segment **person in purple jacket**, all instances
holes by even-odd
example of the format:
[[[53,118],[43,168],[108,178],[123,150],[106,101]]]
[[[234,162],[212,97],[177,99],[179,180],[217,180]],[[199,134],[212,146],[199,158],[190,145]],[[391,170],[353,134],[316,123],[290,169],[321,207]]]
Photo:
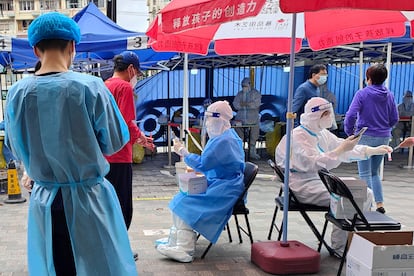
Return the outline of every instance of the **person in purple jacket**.
[[[366,78],[367,86],[356,93],[346,114],[344,122],[344,129],[347,135],[351,135],[359,131],[364,127],[369,127],[366,131],[359,142],[359,144],[371,146],[388,145],[391,137],[391,131],[394,125],[398,122],[399,116],[393,93],[388,90],[383,84],[387,77],[388,73],[386,67],[382,64],[376,64],[369,67],[366,72]],[[379,171],[383,156],[372,156],[366,160],[358,161],[358,168],[360,178],[366,181],[368,186],[373,190],[378,212],[385,213],[381,179],[380,180]]]

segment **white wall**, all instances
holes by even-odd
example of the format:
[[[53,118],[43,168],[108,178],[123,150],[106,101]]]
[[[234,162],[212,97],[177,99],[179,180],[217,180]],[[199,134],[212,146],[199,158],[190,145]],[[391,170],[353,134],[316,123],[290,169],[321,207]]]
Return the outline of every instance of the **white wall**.
[[[124,28],[128,30],[139,32],[144,32],[147,30],[149,22],[148,21],[149,14],[146,0],[117,0],[117,24]]]

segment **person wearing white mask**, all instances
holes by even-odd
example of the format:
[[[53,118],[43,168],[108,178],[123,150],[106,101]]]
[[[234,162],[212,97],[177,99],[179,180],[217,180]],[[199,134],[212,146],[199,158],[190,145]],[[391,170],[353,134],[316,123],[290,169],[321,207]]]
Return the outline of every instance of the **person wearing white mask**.
[[[327,70],[326,66],[322,64],[316,64],[311,67],[309,71],[308,78],[305,82],[298,86],[294,94],[292,105],[292,112],[296,113],[295,126],[299,125],[300,116],[304,111],[304,107],[308,100],[313,97],[317,97],[322,96],[320,92],[319,87],[323,85],[327,82],[327,76],[328,78]]]
[[[112,93],[126,123],[127,123],[130,136],[129,142],[119,151],[112,155],[105,157],[110,164],[110,171],[105,177],[111,182],[115,189],[119,199],[125,222],[127,230],[131,223],[133,210],[132,193],[132,147],[134,143],[138,143],[153,150],[154,146],[151,139],[147,137],[139,129],[136,123],[136,116],[133,89],[137,82],[137,77],[140,73],[139,57],[133,51],[125,51],[113,58],[114,64],[114,72],[112,77],[105,81],[105,84]],[[135,254],[135,258],[138,256]]]
[[[261,102],[261,95],[259,91],[252,87],[250,78],[244,78],[241,83],[242,89],[235,97],[233,101],[233,105],[237,112],[235,119],[240,121],[244,124],[248,124],[253,125],[249,130],[249,156],[253,159],[257,160],[261,157],[257,154],[256,147],[256,142],[259,137],[260,131],[259,125],[260,121],[260,115],[259,117]],[[243,128],[236,128],[236,131],[243,140],[245,140],[244,132],[245,132]]]
[[[5,142],[17,159],[21,161],[26,171],[23,181],[30,188],[33,183],[28,210],[27,237],[28,275],[124,275],[137,276],[137,271],[126,228],[124,224],[120,205],[113,187],[104,176],[110,168],[104,157],[120,150],[129,140],[128,128],[110,92],[100,78],[91,75],[74,72],[69,69],[75,52],[75,48],[81,39],[81,32],[76,22],[66,15],[56,12],[49,12],[39,15],[28,27],[28,42],[42,64],[35,74],[18,81],[9,88],[5,108]]]
[[[398,112],[400,117],[409,117],[414,116],[414,110],[413,93],[410,91],[406,91],[406,92],[403,97],[403,101],[402,103],[398,105]],[[392,131],[393,140],[392,142],[393,146],[397,146],[401,141],[401,139],[405,131],[408,135],[410,133],[411,125],[408,121],[408,123],[404,122],[398,122]]]
[[[300,126],[294,128],[292,133],[291,156],[291,163],[289,183],[290,188],[302,203],[306,203],[321,206],[330,206],[330,194],[322,182],[318,174],[318,169],[325,169],[330,170],[336,168],[343,162],[350,162],[360,160],[365,160],[373,155],[382,155],[392,152],[392,148],[384,145],[376,147],[357,145],[360,138],[355,138],[353,135],[345,139],[340,138],[328,130],[332,125],[334,120],[333,113],[332,104],[325,99],[318,97],[313,97],[306,104],[300,119]],[[346,239],[346,232],[334,227],[331,237],[332,248],[337,252],[341,254],[345,245]],[[275,153],[276,163],[283,168],[285,166],[286,148],[286,136],[284,136],[278,145]],[[370,210],[373,200],[372,190],[368,189],[368,197],[364,204],[364,210]]]
[[[186,164],[196,171],[205,174],[207,181],[207,188],[205,193],[199,194],[186,194],[179,192],[169,203],[173,218],[173,222],[168,239],[157,240],[156,248],[159,253],[180,262],[192,262],[195,249],[196,231],[214,244],[218,239],[232,213],[232,208],[244,189],[244,181],[245,157],[241,139],[231,127],[230,122],[233,116],[233,111],[227,101],[217,101],[209,106],[205,114],[207,132],[209,139],[201,155],[189,153],[182,143],[174,140],[174,151],[183,157]]]

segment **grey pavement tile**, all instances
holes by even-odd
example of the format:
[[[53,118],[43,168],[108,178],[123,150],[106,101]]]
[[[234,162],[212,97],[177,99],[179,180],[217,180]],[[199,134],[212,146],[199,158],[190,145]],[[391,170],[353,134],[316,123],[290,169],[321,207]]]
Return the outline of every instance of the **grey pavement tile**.
[[[134,216],[129,232],[132,249],[139,253],[139,259],[136,264],[140,275],[148,276],[167,275],[212,275],[216,276],[225,275],[268,275],[250,261],[250,253],[251,247],[247,237],[243,237],[243,243],[239,243],[233,219],[229,221],[232,232],[233,243],[229,243],[227,233],[223,232],[218,241],[210,250],[205,259],[201,260],[200,257],[209,242],[201,237],[197,243],[196,260],[189,264],[183,264],[172,261],[158,254],[154,247],[154,241],[167,233],[172,223],[170,211],[168,207],[169,200],[178,190],[174,176],[168,176],[169,170],[162,167],[168,163],[168,158],[166,154],[158,154],[152,158],[145,158],[142,164],[134,164],[134,171],[133,195],[134,199]],[[27,275],[26,244],[26,226],[28,202],[17,204],[3,204],[6,195],[0,195],[0,276],[14,276]],[[413,230],[414,217],[406,211],[414,207],[413,197],[414,191],[414,170],[399,168],[407,163],[408,154],[395,153],[392,162],[385,161],[383,187],[387,214],[401,222],[406,230]],[[265,175],[274,175],[266,162],[266,157],[256,162],[259,166],[259,172],[263,177],[258,177],[250,188],[248,196],[249,217],[255,241],[266,241],[273,212],[275,206],[274,199],[281,185]],[[318,243],[313,234],[298,212],[289,212],[288,231],[288,240],[297,240],[316,250]],[[330,256],[323,247],[321,254],[321,268],[319,273],[313,275],[335,275],[340,261]],[[355,163],[342,165],[333,172],[341,176],[357,176],[358,171]],[[311,213],[310,216],[319,230],[323,226],[324,218],[322,213]],[[282,217],[280,212],[277,218],[279,223]],[[325,239],[329,241],[330,228]],[[272,238],[276,239],[278,233],[274,232]],[[28,198],[27,192],[23,191],[23,196]],[[239,219],[244,226],[244,218]],[[342,275],[346,275],[344,267]]]

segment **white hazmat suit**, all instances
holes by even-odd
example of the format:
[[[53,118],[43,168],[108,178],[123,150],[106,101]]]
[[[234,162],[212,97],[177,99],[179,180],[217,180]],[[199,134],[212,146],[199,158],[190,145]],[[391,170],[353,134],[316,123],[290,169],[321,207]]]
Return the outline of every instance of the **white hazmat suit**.
[[[261,95],[259,91],[251,88],[250,78],[244,78],[241,84],[243,89],[234,97],[233,105],[237,112],[235,119],[240,121],[244,124],[250,124],[255,125],[250,128],[249,148],[250,152],[250,157],[254,159],[260,159],[260,157],[256,151],[256,142],[259,136],[260,132],[259,123],[260,123],[260,119],[259,115],[261,103]],[[244,128],[236,128],[236,131],[243,140],[245,139],[244,134]]]
[[[407,91],[403,97],[403,101],[402,103],[398,105],[398,112],[400,117],[409,117],[414,116],[414,107],[413,96],[411,91]],[[411,127],[412,127],[410,122],[398,122],[397,124],[392,131],[393,139],[393,146],[396,146],[403,140],[401,139],[404,133],[405,130],[409,136]]]
[[[309,100],[305,106],[304,112],[300,118],[301,125],[293,129],[291,148],[291,164],[289,182],[290,189],[292,190],[301,202],[323,206],[329,206],[330,202],[330,195],[326,188],[319,177],[318,170],[323,168],[329,170],[337,167],[343,162],[350,162],[360,160],[364,160],[371,155],[384,154],[388,151],[393,151],[387,146],[381,146],[376,148],[360,145],[356,145],[359,139],[352,139],[352,136],[345,140],[336,136],[328,130],[332,125],[333,121],[333,112],[332,105],[325,99],[318,97],[314,97]],[[346,232],[342,231],[338,228],[334,227],[331,237],[332,247],[340,254],[346,241]],[[279,166],[284,167],[286,154],[286,136],[284,136],[275,150],[276,162]],[[369,190],[367,199],[364,205],[365,211],[370,208],[373,198],[372,191]]]

